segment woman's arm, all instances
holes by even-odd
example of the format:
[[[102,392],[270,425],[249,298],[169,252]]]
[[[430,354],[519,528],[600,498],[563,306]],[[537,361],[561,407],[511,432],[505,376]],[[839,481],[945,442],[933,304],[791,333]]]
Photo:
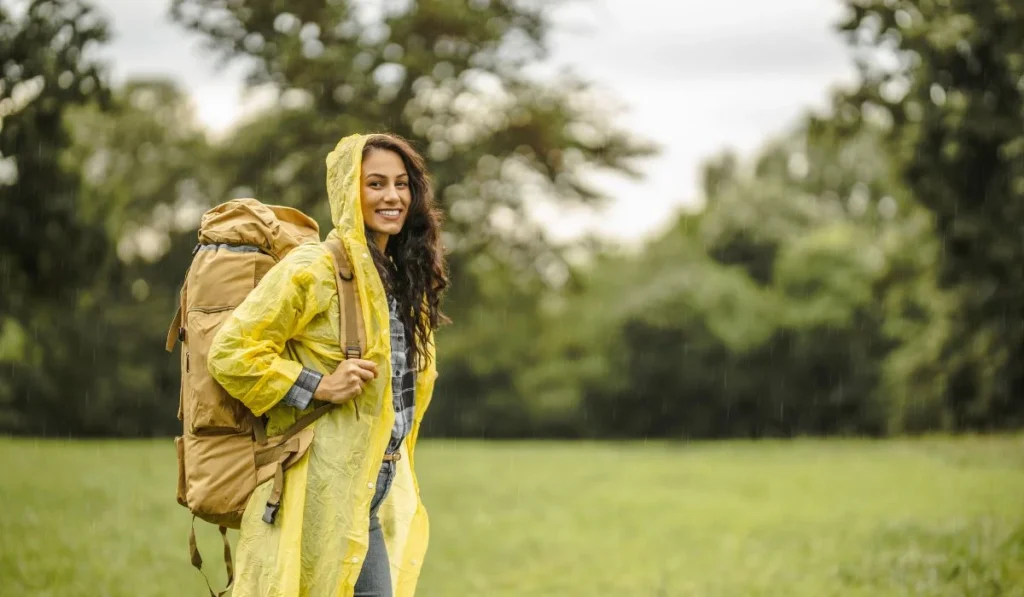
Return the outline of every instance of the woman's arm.
[[[330,297],[319,296],[324,288],[315,269],[322,254],[315,245],[297,247],[266,274],[259,284],[234,311],[214,337],[209,353],[207,365],[213,378],[257,415],[261,415],[283,399],[293,406],[303,408],[309,403],[321,379],[321,374],[305,368],[298,362],[281,357],[286,342],[302,330],[314,316],[326,308]]]

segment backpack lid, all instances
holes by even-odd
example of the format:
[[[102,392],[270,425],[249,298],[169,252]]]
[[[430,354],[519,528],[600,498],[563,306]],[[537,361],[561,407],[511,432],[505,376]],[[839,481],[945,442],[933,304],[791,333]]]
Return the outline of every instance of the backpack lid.
[[[242,198],[228,201],[208,210],[202,217],[198,235],[200,244],[219,244],[256,246],[279,260],[293,248],[307,242],[316,242],[320,240],[318,223],[297,209],[283,206],[268,205],[252,198]]]

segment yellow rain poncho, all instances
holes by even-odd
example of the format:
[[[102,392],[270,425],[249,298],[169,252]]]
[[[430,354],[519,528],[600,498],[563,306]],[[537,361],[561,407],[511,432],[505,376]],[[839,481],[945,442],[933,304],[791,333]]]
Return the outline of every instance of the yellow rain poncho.
[[[391,355],[388,306],[383,286],[368,250],[360,202],[361,159],[366,136],[356,135],[343,138],[327,158],[327,187],[334,228],[328,235],[340,238],[352,261],[358,298],[366,331],[364,358],[376,363],[379,374],[357,399],[360,418],[349,404],[336,409],[316,422],[311,450],[286,472],[281,508],[273,526],[261,520],[272,482],[257,487],[244,514],[237,547],[234,597],[351,597],[368,547],[369,506],[394,421],[391,391]],[[303,413],[280,403],[304,366],[326,374],[334,371],[343,356],[339,334],[338,294],[331,257],[325,248],[313,242],[294,249],[269,272],[218,332],[210,351],[208,366],[214,378],[258,415],[268,415],[268,435],[281,433]],[[426,369],[417,373],[414,426],[402,446],[395,480],[379,511],[389,557],[395,597],[413,596],[428,543],[428,522],[414,471],[414,452],[420,425],[432,395],[436,371],[432,352]]]

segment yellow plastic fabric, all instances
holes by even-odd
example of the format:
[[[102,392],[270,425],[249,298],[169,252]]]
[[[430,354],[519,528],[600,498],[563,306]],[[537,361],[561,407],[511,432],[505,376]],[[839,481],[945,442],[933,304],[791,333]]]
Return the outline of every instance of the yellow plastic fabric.
[[[316,422],[312,449],[286,473],[283,501],[274,526],[261,521],[271,484],[258,486],[244,514],[236,552],[236,576],[233,597],[351,597],[368,547],[369,505],[394,420],[391,392],[389,314],[384,290],[366,245],[360,201],[361,154],[367,137],[356,135],[343,138],[327,158],[327,186],[334,228],[329,234],[340,238],[351,256],[367,342],[364,358],[375,361],[379,374],[358,399],[361,419],[357,420],[352,406],[338,408]],[[268,414],[268,434],[278,434],[302,413],[280,402],[304,366],[329,374],[343,358],[339,333],[338,297],[330,255],[320,244],[306,244],[293,250],[265,276],[261,283],[234,312],[215,337],[208,362],[213,377],[257,414]],[[436,372],[432,343],[429,364],[417,376],[414,426],[403,445],[397,475],[380,513],[390,560],[395,597],[413,596],[427,547],[429,527],[414,470],[414,453],[421,421],[431,399]]]

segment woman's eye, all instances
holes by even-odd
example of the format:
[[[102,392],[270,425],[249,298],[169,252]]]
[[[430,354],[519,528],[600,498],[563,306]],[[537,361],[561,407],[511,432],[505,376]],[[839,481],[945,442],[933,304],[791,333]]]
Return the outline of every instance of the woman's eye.
[[[406,182],[400,182],[395,185],[399,187],[400,188],[404,188],[408,186]]]

